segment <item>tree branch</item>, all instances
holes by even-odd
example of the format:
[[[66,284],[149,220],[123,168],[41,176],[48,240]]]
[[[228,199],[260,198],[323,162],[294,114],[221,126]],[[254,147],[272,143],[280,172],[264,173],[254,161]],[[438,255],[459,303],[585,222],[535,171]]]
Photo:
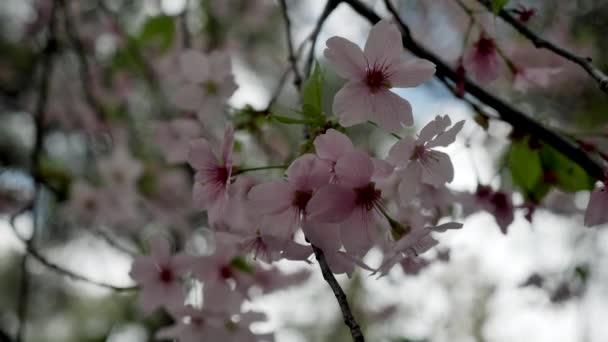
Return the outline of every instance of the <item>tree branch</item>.
[[[341,0],[327,0],[326,6],[318,19],[313,31],[308,39],[311,41],[311,47],[306,61],[305,74],[308,78],[312,70],[315,49],[319,34],[325,21],[337,6]]]
[[[302,82],[302,78],[299,71],[297,63],[298,61],[294,50],[294,46],[291,35],[291,22],[289,18],[286,0],[280,0],[279,2],[281,9],[282,16],[284,20],[286,35],[287,44],[289,56],[288,58],[294,75],[294,84],[297,90],[301,92]]]
[[[15,226],[14,218],[8,221],[16,237],[24,243],[27,255],[33,258],[41,264],[56,273],[67,277],[73,280],[87,283],[118,292],[123,292],[135,290],[138,287],[121,287],[90,279],[82,275],[67,269],[49,260],[44,256],[33,246],[27,242],[31,241],[22,237],[18,232]]]
[[[464,84],[464,90],[484,104],[496,110],[501,119],[518,129],[531,134],[555,148],[583,168],[591,176],[597,179],[603,179],[603,168],[600,163],[589,156],[579,147],[566,140],[554,132],[546,128],[538,122],[485,90],[465,77]],[[417,56],[433,62],[436,66],[436,75],[450,80],[455,83],[460,79],[458,74],[445,62],[436,55],[415,41],[412,37],[409,28],[394,11],[393,14],[402,33],[402,40],[403,46]],[[341,0],[371,23],[375,24],[382,19],[374,11],[358,0]]]
[[[591,58],[580,56],[537,35],[515,17],[511,15],[508,11],[502,9],[497,15],[509,24],[522,35],[531,41],[537,49],[546,49],[578,65],[582,68],[598,83],[601,90],[608,94],[608,76],[593,64]],[[482,4],[491,10],[491,2],[487,0],[477,0]]]
[[[354,342],[364,342],[365,339],[360,327],[352,313],[346,296],[344,292],[335,278],[326,261],[323,251],[319,248],[312,244],[311,245],[322,272],[324,278],[331,288],[339,304],[345,324],[347,325],[349,329]]]

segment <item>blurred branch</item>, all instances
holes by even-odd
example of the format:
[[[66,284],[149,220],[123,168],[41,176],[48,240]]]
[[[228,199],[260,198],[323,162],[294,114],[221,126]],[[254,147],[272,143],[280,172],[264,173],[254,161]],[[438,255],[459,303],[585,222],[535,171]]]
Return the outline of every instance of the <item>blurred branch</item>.
[[[32,177],[34,182],[34,190],[32,206],[32,233],[29,239],[23,240],[27,250],[33,248],[39,223],[39,219],[36,211],[38,199],[41,187],[41,177],[39,169],[39,161],[43,150],[45,117],[48,100],[50,84],[54,63],[54,55],[57,49],[56,32],[56,23],[57,15],[56,6],[52,5],[48,26],[48,33],[46,43],[40,54],[41,66],[41,78],[37,89],[38,95],[36,106],[33,113],[34,125],[34,142],[32,151],[30,164]],[[15,340],[18,342],[22,341],[25,335],[26,322],[28,313],[28,306],[30,290],[30,275],[28,271],[28,255],[26,254],[22,259],[20,267],[21,269],[21,278],[17,303],[18,326]]]
[[[346,296],[340,285],[335,278],[326,261],[323,251],[319,248],[312,244],[311,245],[322,272],[323,277],[331,288],[339,304],[342,314],[344,322],[348,327],[354,342],[364,342],[365,339],[360,327],[352,313]]]
[[[93,234],[98,236],[103,240],[110,246],[117,250],[118,251],[130,256],[134,256],[138,254],[138,253],[124,246],[117,241],[111,234],[107,232],[102,229],[93,229],[92,232]]]
[[[29,240],[22,237],[18,232],[15,226],[14,220],[14,216],[9,222],[10,225],[18,239],[22,241],[25,245],[27,255],[33,258],[46,267],[56,273],[67,277],[73,280],[87,283],[115,291],[122,292],[135,290],[138,287],[121,287],[90,279],[82,275],[67,269],[49,260],[28,242]]]
[[[65,0],[58,0],[57,3],[61,8],[64,14],[64,24],[66,33],[77,56],[79,63],[79,67],[80,79],[85,97],[85,99],[96,115],[101,124],[104,122],[104,110],[102,105],[96,97],[92,88],[94,81],[92,77],[91,69],[84,46],[80,38],[72,21],[71,14]]]
[[[183,48],[187,49],[191,48],[192,44],[192,37],[189,30],[188,23],[188,10],[189,2],[190,1],[186,0],[184,5],[184,9],[182,13],[180,14],[179,19],[181,31],[182,35],[181,34]]]
[[[287,44],[289,56],[288,58],[294,75],[294,84],[297,90],[301,92],[302,82],[302,78],[299,71],[297,64],[298,60],[294,51],[294,46],[291,35],[291,22],[288,13],[287,5],[286,4],[286,0],[279,0],[282,16],[284,20],[286,35]]]
[[[317,22],[313,31],[308,39],[312,42],[311,46],[306,62],[305,69],[305,73],[306,77],[311,74],[316,45],[322,26],[329,16],[337,6],[341,0],[327,0],[326,5]]]
[[[533,32],[524,24],[515,17],[511,15],[508,11],[501,9],[498,15],[501,18],[521,34],[532,42],[536,48],[542,49],[546,49],[578,65],[586,71],[599,85],[600,89],[606,93],[608,93],[608,76],[593,64],[591,57],[583,57],[576,54],[541,37]],[[487,0],[477,0],[489,9],[492,10],[491,2]]]
[[[516,128],[531,134],[551,145],[580,166],[591,176],[597,179],[603,179],[603,170],[602,165],[587,154],[578,146],[566,140],[527,115],[488,92],[465,77],[463,81],[465,91],[470,94],[482,103],[496,110],[501,119]],[[450,80],[455,83],[459,81],[460,77],[449,65],[436,55],[421,45],[412,38],[409,28],[403,20],[393,10],[393,14],[402,33],[402,40],[403,46],[417,56],[433,62],[436,66],[436,75]],[[367,19],[370,23],[374,24],[381,20],[377,13],[359,0],[340,0],[346,3],[360,15]]]

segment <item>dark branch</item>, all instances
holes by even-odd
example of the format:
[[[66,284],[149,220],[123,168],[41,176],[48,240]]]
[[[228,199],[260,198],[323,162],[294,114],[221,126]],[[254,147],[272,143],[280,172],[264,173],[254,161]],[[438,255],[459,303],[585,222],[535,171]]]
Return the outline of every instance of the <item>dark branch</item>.
[[[484,104],[496,110],[501,119],[518,129],[533,135],[555,148],[587,171],[588,174],[597,179],[603,179],[603,167],[588,155],[579,147],[566,140],[554,132],[546,128],[535,120],[480,87],[468,79],[464,79],[464,90]],[[412,37],[408,26],[393,12],[398,25],[402,32],[402,42],[405,48],[417,56],[428,60],[436,64],[436,76],[445,78],[455,83],[460,79],[459,75],[445,62],[436,55],[415,41]],[[373,24],[381,20],[375,12],[358,0],[341,0],[351,6],[354,10]]]
[[[90,279],[82,275],[67,269],[49,260],[28,242],[31,241],[23,238],[17,231],[12,218],[9,223],[18,239],[22,241],[25,245],[27,255],[33,258],[41,264],[56,273],[67,277],[73,280],[87,283],[115,291],[120,292],[131,291],[137,289],[137,287],[121,287]]]
[[[302,82],[302,78],[299,71],[298,66],[298,59],[294,50],[294,46],[291,35],[291,22],[289,18],[286,0],[280,0],[279,3],[281,8],[281,12],[284,20],[285,26],[285,31],[289,56],[288,58],[294,75],[294,84],[297,90],[301,92]]]
[[[349,327],[352,338],[356,342],[364,342],[365,339],[360,327],[352,313],[346,296],[344,292],[335,278],[326,261],[323,251],[319,248],[311,244],[313,250],[322,272],[324,278],[331,288],[339,304],[345,324]]]
[[[306,77],[311,74],[315,50],[318,37],[324,23],[332,12],[337,6],[340,2],[340,0],[327,0],[326,6],[318,19],[313,31],[308,39],[311,41],[311,47],[306,61],[305,72]]]
[[[538,49],[546,49],[580,66],[599,84],[600,89],[606,93],[608,93],[608,76],[593,64],[590,58],[580,56],[539,36],[533,32],[525,25],[507,11],[503,9],[497,14],[501,18],[521,34],[531,41]],[[491,9],[491,2],[487,0],[477,0],[490,9]]]

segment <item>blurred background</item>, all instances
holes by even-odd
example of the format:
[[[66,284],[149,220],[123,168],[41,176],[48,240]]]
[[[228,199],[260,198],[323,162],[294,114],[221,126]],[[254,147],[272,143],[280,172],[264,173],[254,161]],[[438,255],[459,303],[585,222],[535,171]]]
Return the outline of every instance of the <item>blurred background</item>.
[[[226,118],[237,127],[236,148],[241,164],[259,166],[291,160],[302,142],[301,127],[269,120],[263,115],[270,100],[275,111],[288,115],[299,101],[289,69],[284,25],[277,0],[3,0],[0,6],[0,280],[0,341],[13,341],[21,316],[27,319],[26,341],[152,341],[156,330],[170,321],[162,312],[146,317],[137,309],[134,291],[117,291],[66,275],[65,269],[93,281],[121,288],[134,285],[128,274],[133,256],[143,252],[145,239],[156,232],[170,232],[180,244],[206,248],[208,231],[205,215],[191,208],[192,171],[184,164],[167,163],[166,156],[183,147],[184,139],[202,135],[215,140],[222,134],[214,125],[181,125],[175,119],[192,119],[196,114],[178,109],[170,100],[175,92],[176,56],[187,47],[206,52],[218,50],[228,52],[238,89],[229,99]],[[455,167],[455,179],[448,187],[453,191],[474,193],[480,183],[506,192],[515,205],[515,218],[504,235],[489,212],[464,213],[460,208],[454,212],[465,228],[439,236],[440,246],[423,255],[430,265],[415,272],[399,266],[381,279],[359,271],[350,278],[338,276],[370,341],[537,341],[608,341],[608,331],[603,321],[608,313],[607,234],[605,228],[583,228],[583,214],[594,182],[578,167],[555,151],[569,175],[563,180],[538,160],[533,144],[495,116],[492,108],[473,108],[436,79],[418,88],[396,91],[412,103],[415,121],[414,133],[436,115],[449,114],[453,121],[467,120],[456,142],[447,149]],[[483,87],[572,141],[579,142],[600,156],[608,154],[608,99],[579,67],[533,45],[474,0],[402,0],[393,2],[410,27],[414,38],[455,68],[482,31],[493,37],[503,56],[500,78]],[[268,321],[254,325],[256,332],[275,332],[278,342],[323,341],[350,341],[335,299],[316,266],[282,260],[276,265],[288,274],[306,269],[312,273],[308,281],[255,299],[246,305],[268,313]],[[516,15],[527,9],[535,9],[526,24],[542,36],[592,59],[597,67],[607,71],[608,0],[526,1],[510,0],[505,6]],[[322,54],[327,38],[339,35],[363,46],[371,25],[343,3],[324,22],[312,52],[309,38],[324,8],[325,0],[286,1],[296,51],[304,68],[311,53],[324,70],[326,113],[331,113],[331,98],[344,81],[326,67]],[[347,130],[357,145],[383,158],[394,139],[372,126],[362,125]],[[551,68],[548,81],[515,86],[515,66],[523,68]],[[363,2],[385,18],[390,16],[382,1],[368,0]],[[370,264],[379,264],[381,254],[373,249],[365,259]],[[526,181],[534,171],[544,180],[538,184]]]

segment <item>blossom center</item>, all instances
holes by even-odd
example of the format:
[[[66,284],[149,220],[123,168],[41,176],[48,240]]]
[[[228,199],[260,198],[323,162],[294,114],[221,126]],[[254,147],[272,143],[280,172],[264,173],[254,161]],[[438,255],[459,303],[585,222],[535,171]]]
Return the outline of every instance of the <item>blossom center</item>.
[[[163,283],[168,284],[166,283],[171,283],[174,279],[174,275],[171,269],[163,267],[159,272],[159,280]]]
[[[224,166],[220,166],[216,168],[215,173],[216,182],[220,184],[227,184],[228,182],[229,174],[228,169]]]
[[[424,155],[425,155],[426,151],[425,147],[422,145],[416,145],[413,150],[411,155],[410,160],[418,160],[423,159]]]
[[[493,39],[491,38],[486,37],[482,37],[477,41],[476,46],[477,52],[482,55],[489,55],[494,53],[495,51],[495,44]]]
[[[367,68],[365,81],[371,92],[375,93],[381,90],[391,88],[391,85],[389,81],[390,74],[387,71],[388,67],[383,64],[375,64]]]
[[[367,211],[371,210],[374,206],[378,205],[381,197],[381,190],[375,188],[375,182],[369,182],[366,186],[354,189],[356,196],[355,203],[357,206],[365,208]]]
[[[203,83],[203,89],[206,94],[211,95],[217,94],[219,91],[219,86],[214,81],[210,81],[210,80]]]
[[[229,265],[225,265],[220,268],[219,272],[222,279],[227,279],[232,278],[232,271]]]
[[[311,198],[312,196],[312,191],[298,191],[300,190],[296,191],[293,198],[292,205],[296,208],[297,208],[298,212],[304,212],[307,204]]]

